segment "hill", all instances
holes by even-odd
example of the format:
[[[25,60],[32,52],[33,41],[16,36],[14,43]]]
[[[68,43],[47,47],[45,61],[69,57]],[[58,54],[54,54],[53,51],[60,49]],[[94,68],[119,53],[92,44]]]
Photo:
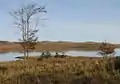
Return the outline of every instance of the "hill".
[[[48,41],[41,41],[43,42],[38,42],[38,44],[36,46],[36,51],[43,51],[47,50],[52,51],[56,51],[71,50],[90,50],[88,51],[93,50],[98,50],[100,43],[98,42],[74,42],[60,41],[56,42]],[[14,42],[4,41],[0,41],[0,52],[17,52],[22,50],[22,48],[19,44],[19,42]],[[117,47],[115,48],[120,48],[120,44],[113,44]]]

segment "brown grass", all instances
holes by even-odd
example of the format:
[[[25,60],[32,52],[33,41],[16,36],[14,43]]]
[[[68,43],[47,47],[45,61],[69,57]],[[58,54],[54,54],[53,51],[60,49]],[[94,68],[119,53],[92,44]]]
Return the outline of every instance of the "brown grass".
[[[47,59],[39,60],[38,59],[40,58],[30,57],[32,58],[27,58],[25,64],[23,61],[17,60],[19,61],[5,62],[1,62],[0,65],[0,84],[119,84],[120,80],[120,76],[118,72],[117,71],[113,72],[111,71],[113,70],[108,71],[106,68],[106,63],[104,60],[99,62],[101,63],[98,65],[96,65],[96,61],[101,59],[99,58],[95,58],[77,57],[57,58],[52,58],[52,57]]]
[[[44,50],[53,51],[57,51],[72,50],[89,50],[87,51],[93,50],[91,51],[95,50],[99,50],[100,43],[92,42],[48,42],[50,41],[46,42],[47,41],[43,42],[39,42],[36,46],[36,51],[46,51]],[[17,52],[22,51],[22,47],[18,44],[20,43],[15,42],[9,43],[10,42],[5,43],[7,42],[4,42],[0,43],[1,48],[0,46],[0,52],[12,52],[10,51],[15,52]],[[117,47],[115,48],[119,48],[120,46],[119,44],[114,45]]]
[[[89,42],[74,42],[76,43],[72,42],[39,42],[36,46],[36,51],[42,51],[47,50],[52,51],[56,51],[71,50],[98,50],[99,49],[98,46],[99,48],[99,43]],[[8,44],[4,43],[6,44],[3,43],[1,45],[0,43],[1,48],[0,46],[0,52],[7,52],[14,51],[12,52],[16,51],[14,52],[18,51],[21,51],[22,49],[22,47],[17,43],[8,43],[10,44],[6,43]]]

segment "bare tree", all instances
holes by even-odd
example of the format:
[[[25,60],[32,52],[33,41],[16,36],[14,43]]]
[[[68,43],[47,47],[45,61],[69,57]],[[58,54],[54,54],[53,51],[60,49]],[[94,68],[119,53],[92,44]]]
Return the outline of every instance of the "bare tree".
[[[99,54],[102,56],[103,56],[104,62],[106,65],[107,63],[107,68],[113,71],[114,73],[115,67],[115,61],[113,57],[115,54],[115,47],[116,49],[115,45],[105,42],[102,42],[99,48],[100,50]],[[110,55],[110,56],[109,57],[109,55]],[[112,57],[111,58],[111,56],[112,56]]]
[[[100,51],[101,52],[97,53],[103,56],[109,56],[107,55],[112,54],[113,57],[115,54],[115,46],[112,44],[106,42],[102,42],[100,45],[99,49]]]
[[[38,19],[34,19],[37,15],[37,14],[41,13],[45,13],[48,11],[46,11],[44,6],[38,6],[35,4],[29,4],[25,6],[24,6],[19,9],[12,12],[11,13],[11,14],[15,20],[15,23],[14,23],[17,28],[19,28],[21,33],[20,42],[19,42],[23,49],[25,58],[27,55],[28,57],[29,51],[36,49],[35,48],[36,43],[37,45],[38,36],[36,36],[36,34],[39,30],[37,29],[38,25]]]

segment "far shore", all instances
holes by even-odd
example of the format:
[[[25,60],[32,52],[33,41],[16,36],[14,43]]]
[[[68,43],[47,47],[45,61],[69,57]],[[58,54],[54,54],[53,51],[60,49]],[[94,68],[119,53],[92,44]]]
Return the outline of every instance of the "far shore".
[[[41,50],[41,52],[44,51],[64,51],[69,50],[67,51],[71,50],[75,50],[78,51],[76,50],[89,51],[98,51],[99,49],[99,47],[100,43],[94,42],[50,42],[45,41],[43,42],[39,42],[36,46],[35,52],[36,51],[40,52]],[[21,52],[23,50],[19,43],[17,42],[5,42],[7,41],[3,42],[5,41],[0,41],[0,53],[11,52]],[[116,48],[120,48],[120,44],[115,44]]]

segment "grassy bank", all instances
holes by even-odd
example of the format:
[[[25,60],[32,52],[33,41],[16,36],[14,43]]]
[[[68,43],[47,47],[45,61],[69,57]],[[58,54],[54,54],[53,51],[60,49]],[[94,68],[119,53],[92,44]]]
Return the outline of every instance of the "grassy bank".
[[[52,58],[52,57],[47,59],[45,58],[41,59],[37,57],[31,57],[33,58],[28,58],[27,57],[26,62],[18,60],[19,61],[5,62],[1,62],[0,65],[0,84],[119,84],[120,80],[120,73],[117,71],[112,71],[111,67],[107,68],[108,64],[108,63],[100,58],[96,58],[80,57],[75,57],[57,58]]]
[[[100,43],[94,42],[48,42],[44,41],[46,42],[38,42],[38,44],[36,46],[36,51],[46,51],[44,50],[52,51],[56,51],[71,50],[89,50],[87,51],[94,50],[98,50],[99,48]],[[1,48],[0,46],[0,52],[18,52],[22,50],[22,48],[19,44],[18,42],[13,42],[9,43],[11,42],[5,43],[7,42],[4,42],[0,43]],[[118,46],[117,44],[115,45],[117,49],[118,48],[120,47],[118,43]]]

